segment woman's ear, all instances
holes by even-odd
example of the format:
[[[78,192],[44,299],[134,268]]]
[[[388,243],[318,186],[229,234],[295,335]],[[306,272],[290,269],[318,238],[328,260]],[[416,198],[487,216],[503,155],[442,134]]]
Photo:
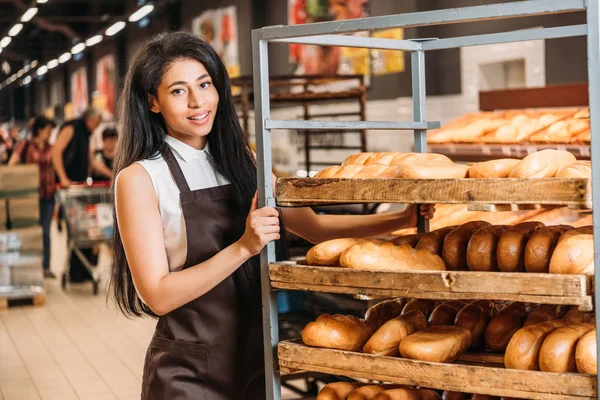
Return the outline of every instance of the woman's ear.
[[[157,100],[155,96],[149,94],[148,96],[148,100],[150,109],[153,113],[160,113],[160,108],[158,104]]]

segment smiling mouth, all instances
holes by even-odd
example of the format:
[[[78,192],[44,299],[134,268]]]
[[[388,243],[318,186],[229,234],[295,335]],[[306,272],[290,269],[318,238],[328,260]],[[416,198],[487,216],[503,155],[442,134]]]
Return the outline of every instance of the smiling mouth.
[[[186,118],[189,120],[194,121],[201,121],[207,118],[209,114],[208,110],[207,112],[204,113],[196,116]]]

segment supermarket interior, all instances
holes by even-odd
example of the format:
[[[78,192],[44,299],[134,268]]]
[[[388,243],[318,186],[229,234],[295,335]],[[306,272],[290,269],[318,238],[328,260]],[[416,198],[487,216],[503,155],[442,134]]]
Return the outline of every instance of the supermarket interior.
[[[61,399],[343,400],[592,399],[600,394],[595,286],[600,285],[600,238],[592,211],[600,202],[600,144],[590,136],[600,134],[600,0],[0,0],[0,400]]]

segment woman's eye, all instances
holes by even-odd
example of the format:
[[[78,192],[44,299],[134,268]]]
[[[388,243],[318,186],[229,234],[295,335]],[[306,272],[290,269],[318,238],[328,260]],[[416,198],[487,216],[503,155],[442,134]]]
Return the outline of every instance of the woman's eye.
[[[200,86],[203,90],[204,89],[208,88],[211,84],[211,82],[204,82],[200,84]]]
[[[174,89],[171,93],[175,95],[178,95],[183,93],[185,91],[182,89]]]

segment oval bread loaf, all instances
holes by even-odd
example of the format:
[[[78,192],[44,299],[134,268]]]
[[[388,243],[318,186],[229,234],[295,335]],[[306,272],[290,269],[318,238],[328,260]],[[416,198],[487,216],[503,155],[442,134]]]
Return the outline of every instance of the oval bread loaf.
[[[374,400],[423,400],[419,390],[410,388],[399,388],[397,389],[386,390],[377,394]]]
[[[427,320],[421,311],[413,310],[389,321],[384,324],[372,335],[363,348],[364,353],[390,357],[399,355],[399,345],[402,340],[415,332],[423,329],[427,327]]]
[[[372,325],[375,329],[379,329],[386,322],[401,315],[404,304],[404,300],[400,298],[386,300],[374,305],[367,310],[365,314],[365,318],[366,322]]]
[[[523,325],[525,327],[556,319],[562,318],[568,309],[564,306],[551,305],[547,304],[544,304],[539,306],[530,312],[529,312],[527,317]]]
[[[456,317],[454,324],[456,326],[468,329],[471,333],[471,342],[470,349],[477,349],[482,347],[485,343],[485,333],[489,319],[490,321],[489,311],[484,310],[479,304],[471,303],[459,311]]]
[[[411,234],[413,235],[409,235],[401,236],[397,238],[390,240],[390,242],[397,246],[405,245],[410,245],[411,247],[415,247],[424,234]]]
[[[570,372],[577,372],[576,359],[576,347],[578,340],[594,328],[594,324],[590,323],[577,324],[569,325],[556,329],[546,337],[540,350],[539,361],[540,370],[547,372],[565,373]]]
[[[522,328],[513,335],[507,347],[505,355],[505,368],[524,370],[539,370],[539,356],[540,350],[545,339],[552,331],[565,325],[564,321],[560,320],[553,320]]]
[[[409,163],[415,161],[429,161],[442,162],[451,164],[454,162],[445,155],[433,153],[398,153],[390,163],[389,166],[405,163]]]
[[[414,249],[408,245],[396,246],[388,242],[383,244],[370,243],[366,243],[348,248],[341,256],[339,262],[342,267],[355,269],[387,271],[445,270],[445,266],[443,261],[440,257],[425,250],[420,250]]]
[[[563,319],[567,325],[574,324],[586,323],[595,321],[595,317],[593,312],[583,312],[579,310],[578,306],[573,306],[567,312],[564,316]]]
[[[430,326],[447,325],[453,325],[457,315],[460,310],[465,307],[468,303],[459,299],[454,301],[448,301],[441,304],[436,307],[433,311],[429,317],[428,322]]]
[[[317,179],[334,178],[335,176],[342,168],[341,166],[333,166],[329,167],[324,169],[325,170],[320,171],[316,174],[315,174],[314,178]]]
[[[514,178],[543,178],[554,177],[560,168],[576,162],[576,158],[570,152],[559,150],[547,149],[529,155],[522,160],[511,172],[509,177]]]
[[[463,165],[437,161],[412,161],[409,163],[401,163],[393,166],[395,169],[397,178],[414,179],[455,179],[466,178],[470,167]]]
[[[308,346],[344,350],[353,351],[357,351],[361,350],[368,339],[372,334],[374,330],[366,321],[357,318],[353,316],[335,315],[321,315],[314,321],[306,325],[302,332],[302,341]]]
[[[420,311],[427,319],[435,308],[435,304],[432,300],[422,299],[413,299],[408,301],[402,311],[402,315],[406,314],[414,310]]]
[[[348,400],[375,400],[376,395],[384,391],[384,387],[380,385],[367,385],[360,387],[351,392],[347,399]]]
[[[361,153],[356,153],[347,157],[342,163],[341,165],[344,166],[348,164],[363,164],[375,153],[369,152],[365,152]]]
[[[524,265],[527,272],[536,273],[548,273],[552,255],[561,235],[571,227],[564,225],[557,226],[550,226],[542,227],[531,235],[525,247],[524,258]]]
[[[550,261],[549,272],[559,274],[594,274],[594,257],[593,234],[589,233],[581,233],[589,230],[586,228],[580,228],[567,231],[562,235],[555,248]]]
[[[582,337],[579,341],[576,347],[576,362],[578,373],[591,374],[597,375],[597,352],[596,329],[593,329]]]
[[[443,228],[424,234],[423,236],[419,241],[415,248],[418,249],[425,249],[429,251],[434,254],[441,256],[444,240],[449,233],[459,227],[457,226],[451,226]]]
[[[492,226],[486,226],[476,231],[470,239],[467,248],[467,265],[469,270],[474,271],[484,271],[489,272],[494,271],[498,271],[496,251],[499,238],[502,233],[510,227],[506,225],[494,225]]]
[[[486,329],[485,336],[485,342],[488,350],[494,352],[504,352],[508,344],[514,333],[521,329],[527,315],[526,308],[523,303],[511,303],[505,307],[494,317],[490,321]]]
[[[410,359],[433,362],[442,362],[447,363],[452,362],[466,351],[469,347],[471,343],[471,332],[467,329],[455,326],[438,326],[426,328],[411,335],[402,340],[399,347],[402,357]]]
[[[516,159],[499,159],[483,162],[472,164],[469,173],[469,178],[504,178],[508,177],[510,173],[521,161]]]
[[[445,236],[442,252],[442,258],[448,270],[453,270],[464,271],[468,270],[467,263],[467,250],[468,244],[472,236],[477,230],[490,225],[488,222],[482,221],[474,221],[466,223],[449,233]]]
[[[357,388],[364,385],[360,383],[342,382],[334,382],[326,385],[319,393],[316,400],[346,400],[351,392]]]
[[[555,177],[558,178],[591,178],[591,162],[587,161],[578,161],[568,165],[561,168],[557,173]]]
[[[545,226],[540,222],[526,222],[515,225],[502,233],[498,241],[497,250],[497,260],[499,271],[508,272],[516,272],[525,271],[524,264],[524,253],[527,242],[532,234]]]
[[[324,266],[335,266],[339,265],[339,259],[343,252],[354,245],[370,242],[383,243],[381,240],[376,240],[345,238],[336,239],[325,241],[314,246],[306,253],[306,260],[309,265]]]

